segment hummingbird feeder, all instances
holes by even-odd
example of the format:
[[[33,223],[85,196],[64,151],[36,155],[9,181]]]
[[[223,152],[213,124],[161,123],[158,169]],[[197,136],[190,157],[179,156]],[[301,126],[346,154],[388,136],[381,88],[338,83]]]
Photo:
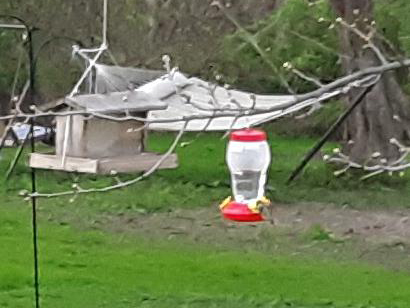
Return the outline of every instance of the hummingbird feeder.
[[[267,171],[270,164],[271,158],[269,146],[267,142],[267,136],[264,131],[255,129],[244,129],[235,131],[231,134],[227,149],[226,158],[227,163],[231,176],[231,182],[233,197],[229,197],[222,202],[220,208],[224,217],[230,220],[244,222],[255,222],[264,220],[262,213],[263,207],[271,206],[271,202],[264,196]]]

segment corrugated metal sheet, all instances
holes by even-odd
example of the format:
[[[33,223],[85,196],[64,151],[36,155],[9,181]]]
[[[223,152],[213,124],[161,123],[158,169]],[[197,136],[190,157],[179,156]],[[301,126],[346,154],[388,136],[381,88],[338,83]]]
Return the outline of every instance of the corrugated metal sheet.
[[[135,68],[115,66],[111,66],[107,65],[97,64],[95,67],[96,76],[95,81],[95,92],[98,93],[104,94],[112,92],[120,92],[134,89],[158,78],[164,75],[166,72],[158,70],[152,70]]]
[[[149,112],[148,119],[153,120],[159,120],[180,118],[198,115],[209,118],[195,120],[191,120],[186,129],[188,131],[222,131],[230,129],[237,129],[257,125],[296,111],[312,105],[315,101],[307,101],[291,107],[287,106],[292,100],[294,96],[286,95],[257,95],[236,90],[228,90],[220,86],[216,87],[212,95],[211,91],[215,86],[197,78],[187,78],[182,74],[176,73],[171,79],[161,78],[140,87],[139,90],[143,91],[163,101],[168,105],[167,109]],[[222,109],[228,112],[231,110],[234,112],[239,108],[249,111],[252,107],[256,109],[269,109],[275,107],[279,108],[283,105],[288,107],[279,110],[262,114],[247,116],[243,114],[240,118],[232,117],[220,117],[212,119],[214,113],[214,109]],[[149,129],[154,130],[166,130],[173,131],[180,130],[184,124],[183,120],[169,123],[153,123],[149,125]],[[255,105],[251,97],[251,96],[255,96]],[[187,97],[191,97],[188,104]]]
[[[167,109],[167,103],[156,98],[142,91],[115,92],[106,94],[96,94],[80,95],[72,97],[67,97],[65,101],[71,107],[84,110],[89,112],[104,113],[104,114],[111,113],[121,113],[126,111],[135,112],[143,112],[153,110]]]
[[[173,131],[180,130],[184,124],[183,120],[190,117],[201,117],[201,119],[191,120],[186,128],[187,131],[222,131],[230,129],[238,129],[258,125],[304,109],[332,96],[332,93],[326,94],[319,99],[313,99],[302,102],[293,103],[294,97],[290,95],[261,95],[235,90],[228,90],[220,86],[216,86],[198,78],[188,78],[180,72],[174,72],[169,75],[162,75],[162,72],[130,68],[113,67],[101,65],[96,65],[97,79],[96,90],[104,88],[109,94],[101,94],[81,95],[66,99],[66,103],[75,108],[80,108],[88,111],[105,113],[148,111],[148,119],[152,121],[161,121],[161,123],[151,123],[148,129]],[[137,90],[125,92],[120,92],[116,90],[129,87],[131,79],[135,81],[135,85],[142,84]],[[266,113],[246,115],[252,108],[260,110],[266,110]],[[235,116],[213,117],[220,112],[232,112]],[[105,80],[103,85],[101,77]]]

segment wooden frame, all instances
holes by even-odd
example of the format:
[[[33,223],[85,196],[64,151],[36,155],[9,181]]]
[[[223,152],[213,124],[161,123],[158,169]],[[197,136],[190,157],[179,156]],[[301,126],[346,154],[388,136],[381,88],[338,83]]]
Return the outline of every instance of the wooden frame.
[[[150,169],[161,159],[162,155],[154,153],[145,152],[137,155],[129,156],[121,156],[109,158],[94,159],[73,157],[67,156],[64,167],[62,161],[62,156],[47,154],[34,153],[30,155],[29,166],[33,168],[57,170],[69,172],[73,172],[97,174],[109,174],[113,171],[120,173],[129,173],[146,171]],[[171,154],[162,162],[158,169],[170,169],[178,167],[178,160],[176,154]]]

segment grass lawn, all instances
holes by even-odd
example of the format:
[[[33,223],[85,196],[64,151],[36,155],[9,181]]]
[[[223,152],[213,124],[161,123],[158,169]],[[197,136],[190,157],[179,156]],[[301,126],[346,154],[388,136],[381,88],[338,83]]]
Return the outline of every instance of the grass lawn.
[[[132,237],[120,237],[96,231],[75,231],[69,226],[59,226],[42,221],[40,230],[41,276],[43,307],[216,307],[287,307],[292,304],[297,307],[408,307],[410,302],[410,275],[357,264],[343,264],[285,257],[268,256],[256,253],[244,253],[216,251],[210,247],[185,246],[177,241],[148,242],[143,239]],[[0,307],[30,307],[32,299],[31,278],[31,252],[30,207],[7,203],[0,208],[0,241],[2,245],[0,252]]]
[[[97,205],[99,209],[107,210],[142,209],[152,211],[166,209],[170,207],[187,207],[204,206],[220,201],[230,194],[229,175],[225,162],[225,148],[227,140],[222,140],[220,134],[186,134],[181,144],[189,144],[183,147],[179,146],[177,150],[181,166],[174,170],[162,170],[137,185],[109,194],[84,196],[80,201],[92,206]],[[299,178],[289,186],[285,184],[287,178],[306,152],[314,143],[315,139],[281,137],[270,135],[270,141],[272,156],[272,163],[269,176],[267,196],[279,203],[312,202],[332,203],[338,205],[348,205],[356,207],[393,206],[408,207],[410,198],[409,174],[402,178],[397,175],[383,175],[361,182],[358,174],[349,174],[337,178],[333,175],[334,167],[326,165],[319,159],[314,159]],[[83,175],[77,176],[60,172],[38,171],[39,192],[52,192],[70,189],[73,181],[78,181],[84,187],[105,186],[114,183],[114,178]],[[25,166],[20,164],[14,176],[8,184],[1,187],[3,194],[17,194],[22,189],[30,189],[30,177]],[[150,137],[150,150],[165,151],[173,139],[173,135],[167,133],[157,134]],[[3,162],[10,160],[15,151],[9,148],[4,155],[0,168],[1,173],[5,173],[7,165]],[[69,199],[63,198],[59,200],[52,200],[50,204],[64,204]],[[328,144],[322,152],[328,153],[336,144]],[[132,175],[122,175],[123,179],[132,178]]]
[[[273,256],[255,252],[244,253],[195,245],[190,246],[176,240],[164,240],[148,241],[137,236],[112,234],[48,221],[48,217],[67,207],[68,198],[40,200],[40,228],[41,276],[43,307],[298,307],[410,307],[410,274],[402,272],[395,272],[360,263],[342,263],[287,256]],[[200,207],[215,203],[230,193],[228,176],[224,161],[225,140],[218,140],[215,135],[186,135],[184,142],[193,142],[187,146],[178,148],[181,167],[175,170],[165,170],[132,187],[106,194],[97,194],[80,197],[73,202],[77,205],[74,215],[92,217],[101,212],[161,211],[174,207]],[[408,178],[383,177],[362,183],[352,176],[335,179],[330,168],[317,161],[313,162],[299,180],[290,186],[284,185],[286,178],[303,154],[315,141],[304,139],[293,140],[271,136],[273,160],[269,181],[269,197],[280,202],[310,201],[361,206],[407,206],[410,192],[407,182]],[[30,220],[30,207],[17,196],[19,190],[30,188],[30,179],[26,169],[21,164],[10,182],[1,186],[0,225],[0,307],[29,307],[32,303],[31,275],[32,267]],[[76,176],[54,172],[37,172],[40,191],[53,191],[68,189],[74,179],[84,186],[105,186],[114,179],[91,176]],[[155,134],[151,140],[151,149],[164,150],[173,137],[169,134]],[[6,150],[3,162],[7,161],[15,150]],[[4,173],[7,164],[1,163],[0,172]]]

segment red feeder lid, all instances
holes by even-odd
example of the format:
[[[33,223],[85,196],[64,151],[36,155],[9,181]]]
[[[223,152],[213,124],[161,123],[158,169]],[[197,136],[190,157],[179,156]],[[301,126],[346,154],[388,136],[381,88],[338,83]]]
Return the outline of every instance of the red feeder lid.
[[[263,216],[259,213],[256,213],[250,210],[246,204],[238,203],[239,202],[230,202],[227,206],[222,209],[222,213],[225,218],[231,220],[241,222],[257,222],[262,221],[264,220]]]
[[[265,132],[261,130],[253,129],[245,129],[241,130],[235,131],[231,133],[230,140],[234,141],[249,142],[254,142],[263,141],[267,140],[267,136]]]

